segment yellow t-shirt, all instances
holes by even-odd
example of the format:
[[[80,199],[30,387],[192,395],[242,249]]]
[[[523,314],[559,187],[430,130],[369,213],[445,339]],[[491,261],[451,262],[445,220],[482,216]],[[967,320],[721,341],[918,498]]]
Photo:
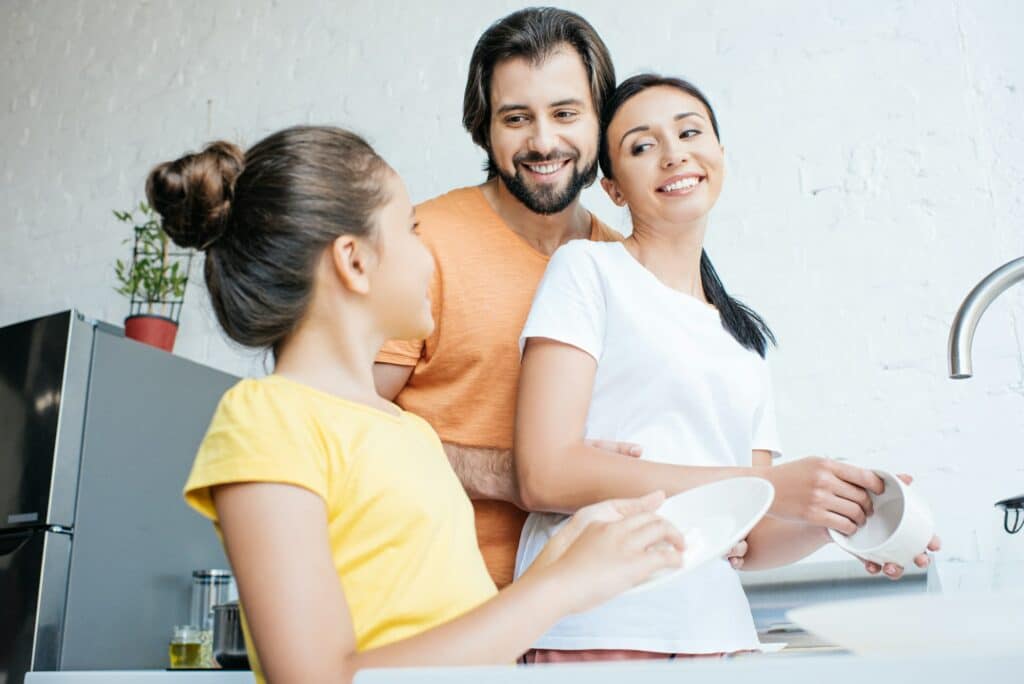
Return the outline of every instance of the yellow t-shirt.
[[[276,375],[256,380],[242,380],[223,396],[199,450],[184,492],[187,503],[217,524],[209,488],[233,482],[274,482],[301,486],[320,496],[327,506],[329,547],[349,605],[359,650],[377,647],[414,635],[469,611],[496,593],[476,543],[472,506],[444,453],[436,433],[424,420],[406,411],[395,415],[325,393]],[[257,679],[263,680],[246,627],[246,641]]]

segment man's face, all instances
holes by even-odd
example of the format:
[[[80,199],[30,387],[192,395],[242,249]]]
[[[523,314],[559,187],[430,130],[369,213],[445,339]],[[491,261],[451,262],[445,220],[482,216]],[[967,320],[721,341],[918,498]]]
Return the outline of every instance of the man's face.
[[[596,177],[599,133],[599,120],[593,105],[586,69],[581,58],[574,48],[566,44],[552,53],[539,65],[522,58],[512,58],[496,64],[492,75],[490,95],[491,117],[489,133],[490,157],[507,189],[532,211],[542,214],[554,214],[566,209]]]

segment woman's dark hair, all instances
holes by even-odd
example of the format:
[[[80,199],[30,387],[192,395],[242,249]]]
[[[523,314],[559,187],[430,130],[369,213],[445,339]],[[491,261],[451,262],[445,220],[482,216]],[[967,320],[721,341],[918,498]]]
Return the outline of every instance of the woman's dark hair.
[[[360,136],[334,127],[292,127],[269,136],[244,153],[234,144],[221,141],[211,143],[202,150],[156,166],[147,177],[146,198],[162,218],[163,229],[179,246],[205,250],[205,281],[219,323],[231,339],[245,346],[271,349],[276,356],[283,342],[302,320],[311,298],[315,263],[325,249],[341,234],[371,235],[375,211],[388,200],[382,181],[388,166]]]
[[[702,250],[700,265],[702,286],[709,301],[720,313],[723,327],[743,346],[765,357],[769,343],[775,346],[776,338],[764,320],[753,310],[727,293],[706,252]],[[624,81],[612,93],[602,111],[599,162],[603,175],[610,180],[614,178],[607,137],[607,131],[616,112],[632,97],[652,87],[671,87],[686,93],[699,100],[706,107],[716,139],[721,140],[717,120],[708,99],[697,87],[683,79],[652,74],[640,74]]]
[[[582,60],[588,75],[592,100],[596,112],[600,113],[608,96],[615,87],[615,73],[610,53],[595,29],[578,14],[554,7],[532,7],[515,12],[495,22],[480,37],[472,54],[464,95],[463,124],[475,143],[488,152],[487,172],[490,179],[498,174],[490,152],[489,131],[491,115],[490,99],[492,75],[495,65],[508,59],[523,58],[534,64],[540,64],[561,45],[569,44],[576,50]]]

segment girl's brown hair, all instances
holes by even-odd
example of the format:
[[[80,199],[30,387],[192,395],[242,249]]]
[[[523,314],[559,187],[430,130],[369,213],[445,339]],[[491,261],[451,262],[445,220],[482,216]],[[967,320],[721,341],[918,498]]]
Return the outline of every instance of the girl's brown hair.
[[[180,246],[206,251],[204,277],[218,321],[231,339],[245,346],[270,349],[275,353],[303,318],[312,295],[314,268],[320,255],[339,235],[368,235],[373,232],[375,211],[388,200],[382,183],[388,167],[367,142],[355,134],[338,128],[304,126],[290,128],[268,136],[245,152],[232,143],[220,141],[209,144],[202,151],[157,165],[148,176],[145,195],[162,218],[164,231]]]

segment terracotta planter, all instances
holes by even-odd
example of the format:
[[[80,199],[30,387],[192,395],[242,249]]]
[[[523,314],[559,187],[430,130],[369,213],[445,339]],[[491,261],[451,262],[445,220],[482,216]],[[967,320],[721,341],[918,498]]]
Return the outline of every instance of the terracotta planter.
[[[178,324],[171,319],[161,316],[149,314],[137,314],[126,318],[124,324],[126,337],[139,341],[169,352],[173,350]]]

